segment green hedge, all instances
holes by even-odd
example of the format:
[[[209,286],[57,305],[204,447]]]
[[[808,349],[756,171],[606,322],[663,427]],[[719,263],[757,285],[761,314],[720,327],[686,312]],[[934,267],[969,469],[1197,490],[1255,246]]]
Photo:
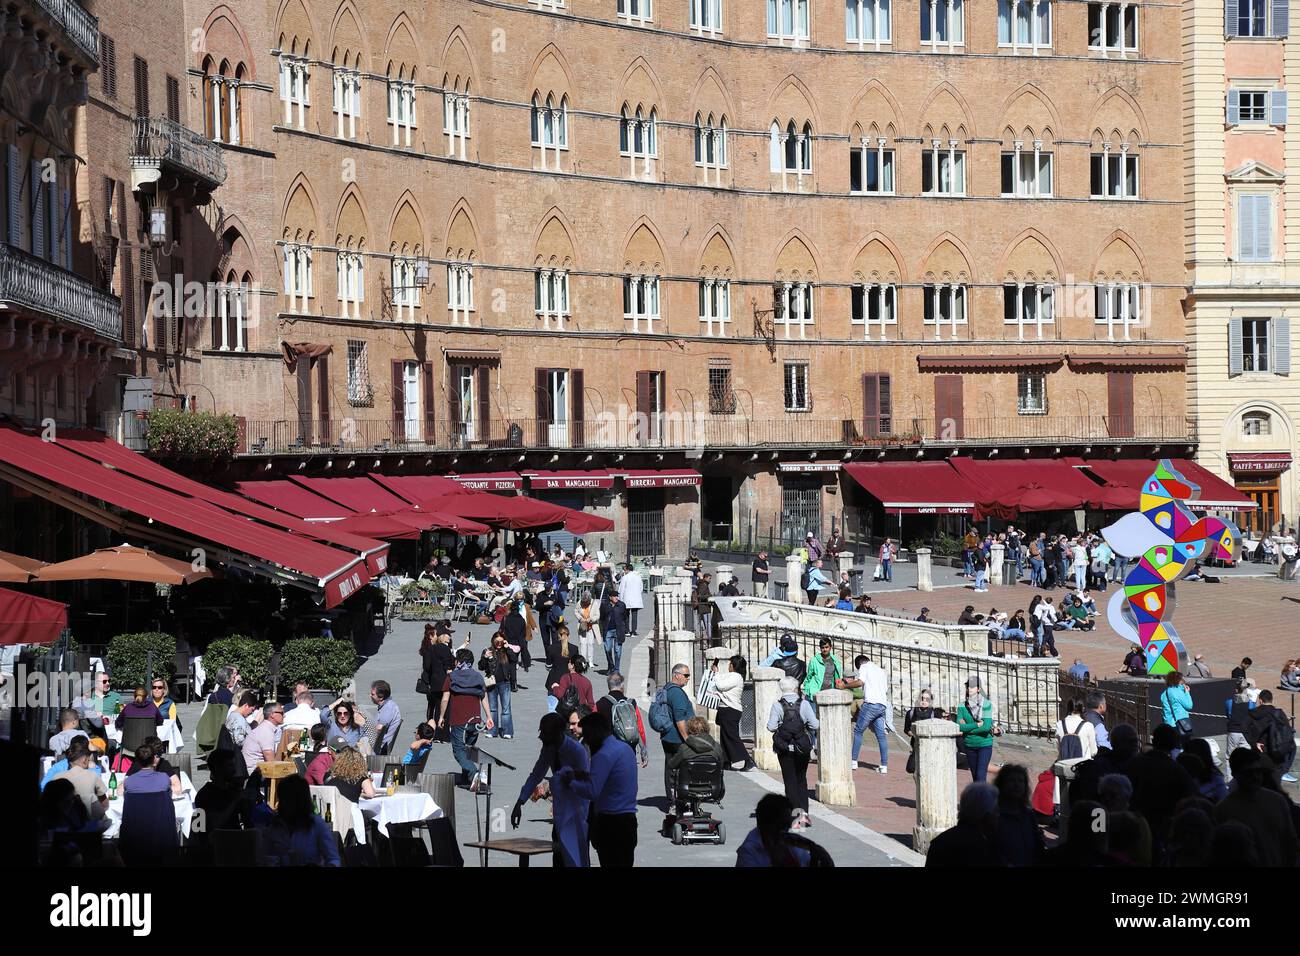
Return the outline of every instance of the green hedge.
[[[359,661],[350,641],[327,638],[298,638],[287,641],[280,652],[280,684],[288,688],[299,681],[307,683],[309,687],[338,691],[345,687],[355,674]]]
[[[128,690],[137,685],[146,685],[149,676],[147,672],[149,652],[153,655],[153,674],[166,677],[169,682],[175,673],[176,638],[168,634],[157,632],[118,634],[109,644],[106,661],[113,689]]]
[[[148,416],[148,439],[150,452],[156,456],[228,458],[234,455],[238,441],[238,429],[235,416],[201,412],[190,412],[171,409],[152,409]]]
[[[220,667],[228,665],[235,666],[241,675],[241,685],[248,689],[270,690],[270,666],[273,650],[270,642],[241,635],[236,635],[214,641],[208,647],[203,658],[204,671],[213,676]]]

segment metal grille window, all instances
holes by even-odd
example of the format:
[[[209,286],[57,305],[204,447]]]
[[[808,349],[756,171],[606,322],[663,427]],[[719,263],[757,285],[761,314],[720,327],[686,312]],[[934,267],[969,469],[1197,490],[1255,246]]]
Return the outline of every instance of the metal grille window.
[[[1045,388],[1046,376],[1042,373],[1019,373],[1018,380],[1017,413],[1023,415],[1047,414],[1047,402]]]
[[[1044,326],[1054,323],[1054,287],[1049,285],[1018,283],[1003,284],[1004,306],[1004,324],[1017,326],[1019,339],[1025,339],[1027,329],[1032,333],[1031,338],[1044,338]]]
[[[852,286],[851,311],[851,324],[864,326],[864,337],[868,340],[873,338],[872,330],[877,328],[879,340],[885,340],[887,326],[897,326],[897,318],[895,309],[896,297],[895,285],[873,283]]]
[[[347,383],[349,405],[356,407],[369,407],[373,405],[373,395],[369,373],[367,343],[363,340],[348,340],[347,345],[348,378]]]
[[[711,360],[708,372],[709,402],[709,413],[715,415],[729,415],[736,413],[736,398],[732,383],[732,370],[730,364],[722,360]]]
[[[806,412],[811,410],[811,397],[809,391],[808,363],[796,362],[787,362],[784,366],[784,389],[785,411],[790,412]]]

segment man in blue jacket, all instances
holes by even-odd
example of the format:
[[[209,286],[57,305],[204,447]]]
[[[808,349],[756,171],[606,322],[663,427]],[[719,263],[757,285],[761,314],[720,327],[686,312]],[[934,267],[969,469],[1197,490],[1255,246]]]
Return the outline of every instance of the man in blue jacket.
[[[601,867],[633,867],[637,835],[636,803],[637,799],[637,770],[634,752],[613,735],[609,719],[597,710],[581,720],[583,740],[592,753],[589,773],[564,766],[556,775],[557,786],[570,788],[578,798],[591,801],[594,813],[591,819],[590,843],[596,849]]]

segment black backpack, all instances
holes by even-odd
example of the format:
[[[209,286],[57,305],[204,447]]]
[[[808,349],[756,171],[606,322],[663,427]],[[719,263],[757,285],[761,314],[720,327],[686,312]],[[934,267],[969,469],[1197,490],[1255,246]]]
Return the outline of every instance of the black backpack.
[[[1262,738],[1268,756],[1276,762],[1280,762],[1290,751],[1294,737],[1290,725],[1283,712],[1275,708],[1269,715],[1269,719]]]
[[[812,748],[812,742],[805,723],[800,712],[801,701],[791,702],[783,698],[780,701],[783,712],[782,720],[773,735],[773,747],[779,752],[791,752],[798,756],[810,755]]]
[[[1082,743],[1079,733],[1087,721],[1081,717],[1073,732],[1066,732],[1059,743],[1058,752],[1058,760],[1076,759],[1084,756]],[[1068,718],[1063,718],[1061,724],[1064,731],[1067,727],[1066,722]]]
[[[800,587],[805,591],[809,589],[810,583],[810,570],[806,567],[802,573],[800,581]]]
[[[570,683],[559,702],[557,706],[557,712],[560,712],[567,716],[568,714],[578,710],[581,705],[581,700],[579,690],[575,684]]]

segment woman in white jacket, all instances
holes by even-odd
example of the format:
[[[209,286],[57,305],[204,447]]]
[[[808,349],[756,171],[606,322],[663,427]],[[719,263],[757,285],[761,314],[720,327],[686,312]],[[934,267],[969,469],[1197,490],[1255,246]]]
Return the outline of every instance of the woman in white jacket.
[[[741,699],[746,673],[746,660],[737,654],[728,661],[725,670],[719,670],[717,661],[712,665],[714,673],[714,687],[721,701],[716,711],[716,721],[727,766],[734,770],[746,771],[755,766],[740,737],[739,726],[742,713]]]
[[[629,638],[636,638],[638,628],[638,611],[644,607],[644,583],[638,571],[630,564],[625,564],[624,573],[619,581],[618,588],[619,597],[628,610]]]

